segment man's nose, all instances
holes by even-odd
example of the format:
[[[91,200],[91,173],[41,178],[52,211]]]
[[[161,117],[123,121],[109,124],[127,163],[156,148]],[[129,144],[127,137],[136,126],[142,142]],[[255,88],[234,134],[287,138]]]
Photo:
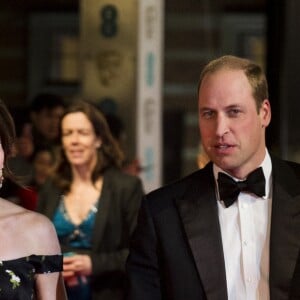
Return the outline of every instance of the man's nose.
[[[217,119],[216,120],[216,134],[218,137],[222,137],[227,133],[229,132],[228,121],[226,117],[222,115],[218,115]]]

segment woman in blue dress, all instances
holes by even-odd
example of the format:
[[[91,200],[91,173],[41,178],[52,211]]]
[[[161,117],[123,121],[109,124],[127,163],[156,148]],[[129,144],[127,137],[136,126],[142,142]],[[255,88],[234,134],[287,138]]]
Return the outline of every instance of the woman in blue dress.
[[[55,230],[52,223],[44,216],[34,212],[27,210],[0,197],[0,239],[1,243],[0,252],[0,299],[6,300],[10,299],[25,300],[37,299],[44,300],[62,300],[66,299],[62,277],[60,272],[62,269],[62,256]],[[13,120],[4,103],[0,99],[0,187],[5,177],[13,180],[14,178],[7,166],[7,160],[13,153],[13,144],[15,136],[14,124]]]
[[[39,195],[38,206],[39,211],[46,214],[54,223],[64,255],[63,274],[69,299],[84,300],[122,300],[124,296],[125,274],[125,263],[129,250],[129,238],[135,227],[138,210],[143,193],[141,182],[138,178],[124,173],[121,168],[123,155],[117,143],[113,138],[103,115],[93,105],[83,101],[77,101],[68,107],[61,121],[61,134],[62,148],[61,159],[55,171],[55,177],[45,185]]]

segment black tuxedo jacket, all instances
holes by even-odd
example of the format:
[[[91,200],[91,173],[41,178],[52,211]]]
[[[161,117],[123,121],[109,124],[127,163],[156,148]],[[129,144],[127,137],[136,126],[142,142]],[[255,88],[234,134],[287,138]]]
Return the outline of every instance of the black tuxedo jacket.
[[[127,299],[132,300],[199,300],[203,299],[214,300],[224,300],[228,298],[227,293],[225,268],[215,189],[215,185],[211,162],[206,167],[175,183],[162,188],[151,193],[144,198],[140,212],[137,228],[133,237],[129,257],[127,261],[128,289]],[[270,273],[269,282],[271,300],[300,299],[300,164],[288,163],[272,157],[273,173],[273,193],[271,223],[270,250]]]

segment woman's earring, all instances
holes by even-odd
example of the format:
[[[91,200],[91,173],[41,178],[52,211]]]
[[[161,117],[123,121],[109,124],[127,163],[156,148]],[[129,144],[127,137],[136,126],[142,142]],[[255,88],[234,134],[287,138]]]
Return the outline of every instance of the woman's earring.
[[[3,173],[3,168],[1,168],[0,171],[0,189],[2,186],[4,178]]]

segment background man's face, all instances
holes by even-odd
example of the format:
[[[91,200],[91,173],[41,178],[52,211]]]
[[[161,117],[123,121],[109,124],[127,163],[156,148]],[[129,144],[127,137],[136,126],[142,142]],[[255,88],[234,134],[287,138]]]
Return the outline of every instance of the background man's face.
[[[59,127],[61,118],[64,112],[64,108],[62,107],[56,107],[52,109],[44,109],[39,112],[35,112],[32,116],[32,120],[37,131],[43,135],[46,139],[51,140],[58,138],[59,132]]]

